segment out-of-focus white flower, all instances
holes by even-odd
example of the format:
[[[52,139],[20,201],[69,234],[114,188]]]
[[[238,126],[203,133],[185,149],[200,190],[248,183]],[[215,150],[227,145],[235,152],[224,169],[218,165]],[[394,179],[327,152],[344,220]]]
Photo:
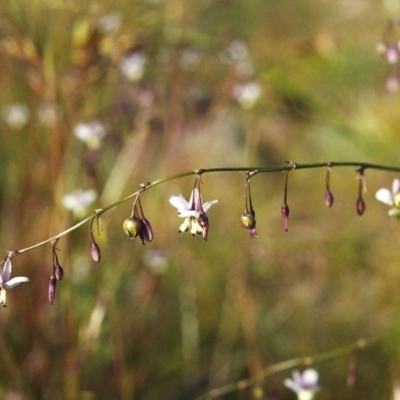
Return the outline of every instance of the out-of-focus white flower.
[[[37,114],[40,121],[45,125],[50,125],[54,123],[57,120],[58,116],[58,110],[56,105],[52,103],[42,103],[37,110]]]
[[[27,277],[15,277],[10,280],[12,268],[11,260],[8,257],[4,262],[3,268],[2,272],[0,276],[0,304],[4,307],[6,307],[6,290],[14,287],[21,283],[30,281]]]
[[[389,210],[388,215],[393,216],[400,218],[400,179],[393,179],[392,190],[384,188],[379,189],[376,193],[376,199],[381,202],[394,208]]]
[[[317,386],[319,376],[317,370],[310,368],[305,370],[301,373],[297,370],[293,371],[292,374],[293,379],[284,379],[284,385],[296,393],[298,400],[312,400],[315,394],[319,389],[318,384]]]
[[[98,21],[98,27],[100,31],[104,34],[108,34],[116,32],[119,28],[121,24],[122,20],[121,14],[117,12],[114,12],[107,14],[100,17]]]
[[[19,130],[23,128],[26,124],[29,118],[30,113],[27,105],[23,104],[13,104],[7,106],[3,108],[2,112],[2,116],[5,122],[13,129]]]
[[[168,258],[166,252],[162,250],[156,249],[157,250],[151,249],[146,251],[143,257],[144,262],[154,273],[159,274],[163,273],[167,268],[168,264]]]
[[[86,123],[81,123],[77,124],[74,128],[74,133],[77,138],[83,142],[87,143],[88,147],[93,148],[91,149],[96,149],[100,147],[101,141],[106,135],[106,130],[104,126],[97,120],[93,120]]]
[[[65,208],[73,212],[74,216],[77,218],[83,217],[86,211],[87,207],[91,205],[97,197],[97,192],[93,189],[86,190],[78,189],[73,192],[65,195],[62,199],[62,203]]]
[[[147,58],[144,54],[139,52],[135,52],[125,57],[121,62],[119,66],[119,69],[122,75],[130,81],[137,81],[141,79],[144,73],[144,69],[147,59]]]
[[[180,64],[181,64],[183,68],[189,69],[192,67],[197,66],[201,62],[203,55],[201,51],[197,48],[192,46],[182,49],[180,55]]]
[[[244,42],[239,40],[236,40],[231,42],[228,46],[227,50],[230,57],[232,61],[241,61],[245,60],[248,56],[248,48],[246,44]]]
[[[255,104],[261,95],[261,88],[259,84],[255,82],[246,82],[248,83],[239,84],[234,86],[232,94],[234,99],[238,102],[243,109],[251,109]]]

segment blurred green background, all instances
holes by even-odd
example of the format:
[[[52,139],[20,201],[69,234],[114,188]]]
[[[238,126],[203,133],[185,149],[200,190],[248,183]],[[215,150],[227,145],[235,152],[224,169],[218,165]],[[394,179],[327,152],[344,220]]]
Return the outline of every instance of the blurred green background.
[[[80,188],[97,190],[97,200],[85,210],[87,215],[137,190],[139,183],[198,168],[284,165],[284,159],[298,162],[361,161],[398,166],[400,142],[399,96],[385,91],[385,82],[393,68],[375,52],[390,19],[400,16],[396,1],[236,0],[113,0],[98,1],[4,0],[0,4],[0,209],[0,238],[3,251],[26,247],[49,237],[78,222],[74,213],[63,206],[64,196]],[[354,168],[333,168],[330,185],[336,201],[331,209],[324,206],[325,168],[290,172],[288,198],[290,213],[289,233],[284,232],[280,212],[283,199],[284,173],[260,174],[252,179],[253,202],[257,215],[258,238],[253,240],[239,222],[244,206],[244,173],[204,174],[202,192],[204,200],[219,199],[209,212],[210,230],[208,243],[177,231],[181,221],[167,200],[171,194],[189,196],[195,180],[186,178],[159,185],[140,196],[144,210],[154,229],[154,241],[143,246],[138,239],[132,242],[122,231],[122,222],[131,212],[130,201],[102,215],[103,231],[96,239],[103,254],[99,265],[91,260],[88,224],[58,241],[59,259],[65,271],[65,279],[58,283],[54,306],[48,304],[48,280],[53,268],[50,244],[12,259],[15,275],[29,276],[30,282],[8,292],[8,307],[0,310],[0,398],[5,399],[141,399],[189,400],[228,383],[253,376],[266,367],[294,357],[312,356],[398,327],[400,304],[399,284],[398,221],[387,217],[388,209],[373,198],[377,188],[390,187],[395,174],[367,170],[366,213],[360,218],[354,209],[359,184]],[[394,388],[400,380],[399,342],[392,339],[353,354],[313,365],[320,375],[319,399],[395,399]],[[261,381],[257,387],[217,397],[223,399],[268,399],[271,390],[276,390],[280,399],[296,399],[296,395],[282,385],[290,369]],[[358,375],[353,389],[346,386],[347,369],[355,361]]]

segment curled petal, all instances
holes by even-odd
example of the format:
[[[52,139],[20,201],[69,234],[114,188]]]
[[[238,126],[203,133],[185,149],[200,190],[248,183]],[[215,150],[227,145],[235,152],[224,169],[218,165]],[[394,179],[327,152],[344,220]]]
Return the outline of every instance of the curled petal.
[[[393,204],[393,195],[391,191],[387,189],[382,188],[377,191],[375,195],[377,200],[380,201],[385,204],[388,205],[392,206]]]
[[[208,235],[209,225],[209,221],[207,215],[204,213],[203,213],[199,216],[198,220],[198,224],[200,228],[200,232],[197,232],[202,234],[203,240],[205,242],[207,241]]]
[[[56,276],[51,276],[49,279],[48,293],[48,297],[50,304],[53,304],[55,298],[56,290],[56,285],[57,281],[55,277]]]
[[[393,180],[392,189],[392,193],[395,194],[399,192],[400,190],[400,179],[397,179],[397,178]]]
[[[3,284],[9,281],[11,275],[12,267],[11,261],[8,257],[4,262],[4,264],[2,272],[0,278],[0,284]]]
[[[213,200],[209,201],[203,204],[203,208],[204,212],[207,212],[210,207],[214,204],[218,203],[218,200]]]
[[[9,289],[14,287],[21,283],[25,282],[29,282],[29,279],[26,277],[14,277],[7,282],[2,285],[5,289]]]
[[[142,231],[142,235],[144,240],[148,242],[151,242],[153,239],[153,232],[152,227],[149,221],[145,218],[143,218],[142,221],[142,226],[143,224]]]

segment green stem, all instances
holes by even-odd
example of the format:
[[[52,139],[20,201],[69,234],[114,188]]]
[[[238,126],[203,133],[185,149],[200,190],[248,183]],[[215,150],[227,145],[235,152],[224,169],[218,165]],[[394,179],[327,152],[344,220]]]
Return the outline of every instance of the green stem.
[[[279,372],[304,365],[308,365],[336,358],[343,356],[385,340],[399,335],[399,331],[395,331],[377,335],[367,339],[360,339],[356,342],[336,349],[317,354],[311,357],[300,357],[281,362],[268,367],[264,369],[254,376],[250,378],[230,383],[219,388],[213,389],[201,396],[196,398],[195,400],[215,399],[215,398],[237,390],[243,390],[255,384],[266,377]]]
[[[162,178],[146,184],[142,184],[140,189],[124,198],[105,207],[97,210],[92,214],[69,228],[47,239],[25,248],[17,250],[7,251],[9,258],[16,256],[42,246],[67,234],[73,231],[109,210],[118,206],[137,196],[139,192],[148,190],[160,184],[185,177],[196,175],[201,175],[206,173],[227,172],[248,172],[267,173],[307,169],[333,167],[356,167],[363,170],[370,169],[395,172],[400,172],[400,167],[386,166],[378,164],[359,162],[325,162],[305,164],[299,164],[292,161],[287,161],[288,165],[279,167],[229,167],[213,168],[197,170],[192,170]]]

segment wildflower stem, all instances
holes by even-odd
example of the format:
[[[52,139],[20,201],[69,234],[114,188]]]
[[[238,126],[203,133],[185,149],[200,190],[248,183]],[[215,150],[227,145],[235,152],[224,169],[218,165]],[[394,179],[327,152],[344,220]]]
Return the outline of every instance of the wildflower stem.
[[[329,167],[356,167],[363,171],[367,169],[395,172],[400,172],[400,167],[390,166],[362,162],[348,161],[346,162],[326,162],[302,164],[292,162],[288,165],[277,167],[228,167],[212,168],[188,171],[170,176],[150,182],[133,193],[101,209],[96,209],[94,213],[85,218],[69,228],[49,238],[25,248],[16,250],[9,251],[10,257],[11,258],[23,253],[30,251],[62,237],[77,229],[83,225],[93,220],[93,218],[99,218],[104,213],[132,199],[140,193],[148,190],[160,184],[186,177],[195,175],[199,175],[200,170],[202,175],[206,173],[231,172],[242,172],[249,173],[253,172],[260,173],[269,173],[287,171],[306,169],[324,168]]]

